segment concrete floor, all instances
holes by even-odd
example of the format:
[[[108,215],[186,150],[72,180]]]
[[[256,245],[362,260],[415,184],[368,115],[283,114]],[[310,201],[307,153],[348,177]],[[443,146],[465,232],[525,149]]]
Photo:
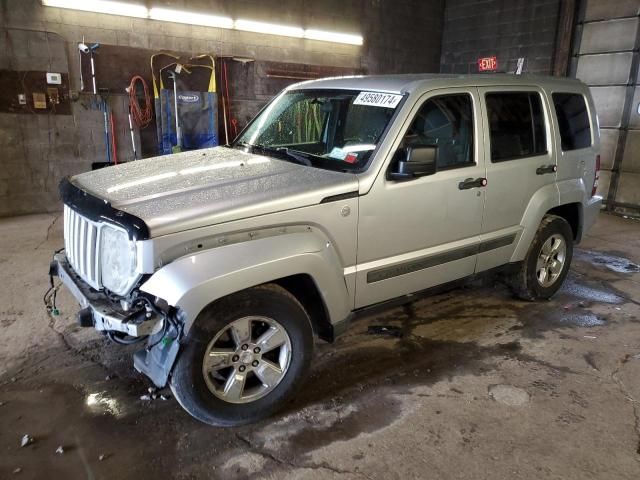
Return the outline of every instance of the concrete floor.
[[[62,246],[60,217],[41,215],[0,220],[0,264],[2,271],[0,311],[0,478],[260,478],[339,479],[480,478],[640,479],[640,222],[603,215],[576,255],[571,275],[562,291],[550,302],[531,304],[514,300],[502,285],[492,281],[417,300],[412,304],[359,319],[335,345],[319,344],[312,373],[302,392],[280,415],[256,425],[232,429],[212,429],[193,420],[172,400],[140,401],[150,383],[133,371],[128,350],[112,345],[92,331],[74,326],[75,304],[65,291],[59,294],[60,315],[51,319],[41,305],[47,285],[46,269],[52,251]],[[368,325],[399,325],[405,333],[401,339],[366,334]],[[34,436],[35,443],[20,449],[23,434]],[[61,444],[64,454],[54,453]]]

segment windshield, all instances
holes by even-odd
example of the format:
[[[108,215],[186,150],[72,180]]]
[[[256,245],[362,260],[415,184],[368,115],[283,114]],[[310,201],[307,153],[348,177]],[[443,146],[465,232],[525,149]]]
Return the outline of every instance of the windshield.
[[[272,156],[315,167],[339,170],[359,170],[366,165],[403,96],[383,93],[325,89],[321,90],[296,90],[285,92],[278,97],[261,112],[235,141],[231,147],[248,149],[257,153]]]

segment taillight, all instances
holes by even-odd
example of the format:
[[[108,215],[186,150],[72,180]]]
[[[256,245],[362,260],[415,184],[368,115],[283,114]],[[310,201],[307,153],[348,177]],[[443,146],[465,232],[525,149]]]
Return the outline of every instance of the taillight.
[[[595,169],[594,180],[591,194],[592,198],[596,193],[598,186],[599,181],[600,165],[600,155],[596,155]]]

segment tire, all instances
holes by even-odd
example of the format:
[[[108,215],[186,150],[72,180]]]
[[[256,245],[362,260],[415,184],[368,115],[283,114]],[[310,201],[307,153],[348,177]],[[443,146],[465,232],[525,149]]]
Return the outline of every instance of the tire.
[[[567,275],[570,267],[573,251],[573,232],[567,221],[560,217],[553,215],[545,215],[536,233],[526,256],[519,269],[511,278],[509,283],[515,295],[521,299],[531,301],[549,299],[558,291]],[[559,260],[562,247],[556,247],[559,238],[564,242],[564,252],[561,269],[553,263],[553,259]],[[541,264],[547,268],[547,275],[541,274]],[[541,281],[541,275],[547,280]],[[547,252],[542,252],[544,247]],[[554,247],[557,251],[553,251]]]
[[[172,372],[170,386],[177,401],[191,416],[209,425],[227,427],[252,423],[270,416],[281,408],[301,382],[310,365],[314,343],[311,322],[302,305],[286,290],[276,284],[267,284],[236,293],[217,301],[201,312],[185,339],[185,343]],[[284,339],[282,346],[269,350],[269,342],[274,344]],[[264,346],[259,355],[255,353],[258,345]],[[252,332],[249,336],[239,334],[244,330]],[[210,363],[204,365],[205,353]],[[233,355],[226,354],[228,350],[234,351]],[[258,339],[268,339],[259,344]],[[242,351],[242,345],[250,347]],[[280,380],[276,371],[280,368]],[[245,380],[238,381],[243,375]]]

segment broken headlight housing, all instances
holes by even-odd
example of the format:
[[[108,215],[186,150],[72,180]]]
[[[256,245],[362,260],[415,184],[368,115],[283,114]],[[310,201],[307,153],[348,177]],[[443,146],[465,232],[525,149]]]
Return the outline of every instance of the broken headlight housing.
[[[100,249],[100,261],[101,283],[105,288],[118,295],[126,295],[137,281],[139,276],[136,271],[136,249],[135,242],[130,240],[126,231],[109,225],[105,225],[101,228]]]

